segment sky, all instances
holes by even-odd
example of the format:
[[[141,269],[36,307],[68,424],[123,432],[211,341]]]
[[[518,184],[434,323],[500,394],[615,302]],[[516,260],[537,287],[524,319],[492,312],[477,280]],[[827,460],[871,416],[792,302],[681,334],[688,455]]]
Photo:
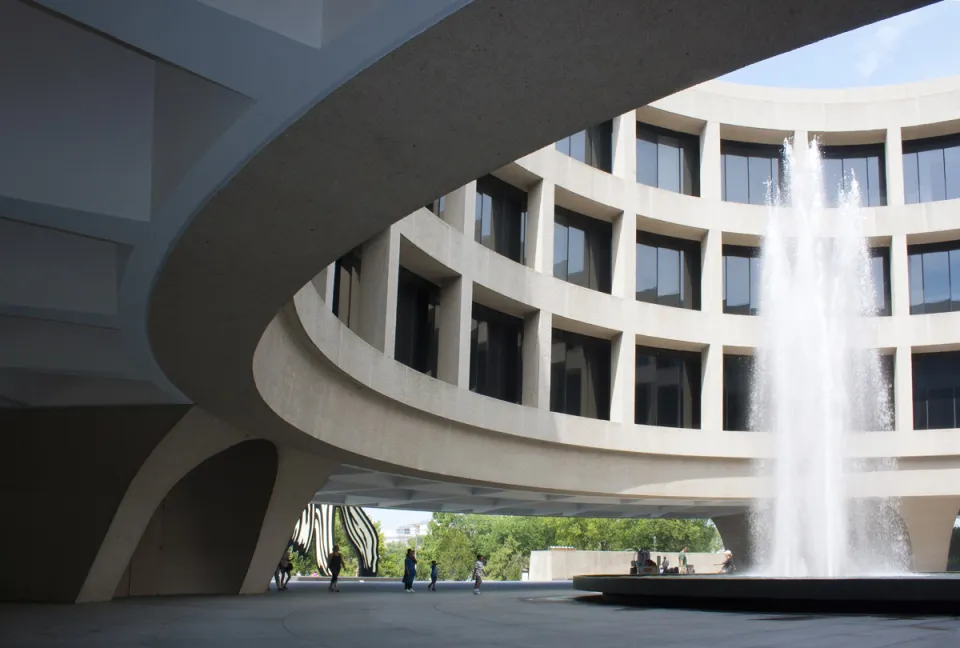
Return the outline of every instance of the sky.
[[[747,67],[722,77],[726,81],[748,84],[800,88],[841,88],[898,84],[960,74],[960,0],[945,0],[936,4],[827,39]],[[401,525],[430,520],[430,512],[367,509],[373,518],[380,521],[384,531],[389,534]]]

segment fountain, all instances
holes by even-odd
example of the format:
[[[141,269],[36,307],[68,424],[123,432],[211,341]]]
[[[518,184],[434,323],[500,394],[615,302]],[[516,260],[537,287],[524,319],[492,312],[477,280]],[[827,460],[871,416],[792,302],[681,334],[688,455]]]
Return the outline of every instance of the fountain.
[[[753,545],[758,564],[749,574],[677,576],[578,576],[573,580],[575,589],[602,593],[604,601],[630,605],[774,611],[937,613],[953,614],[960,605],[960,578],[909,574],[909,544],[894,499],[852,497],[858,471],[896,470],[894,459],[859,460],[848,453],[853,437],[892,429],[891,403],[878,352],[869,346],[870,317],[875,315],[875,296],[856,177],[846,179],[847,190],[840,192],[839,209],[825,210],[823,178],[818,143],[784,144],[787,186],[783,196],[772,196],[760,263],[760,327],[763,335],[755,359],[750,427],[774,436],[774,457],[759,464],[760,481],[770,485],[771,497],[756,503],[752,517]]]
[[[853,501],[849,495],[851,477],[862,466],[846,455],[850,435],[892,428],[891,406],[877,351],[862,344],[868,338],[868,318],[876,314],[870,259],[863,231],[857,177],[847,177],[848,191],[840,190],[839,210],[825,210],[825,192],[837,189],[824,186],[818,142],[792,144],[784,142],[786,188],[783,196],[773,196],[761,257],[760,308],[763,335],[756,359],[751,419],[753,428],[772,432],[775,438],[775,458],[762,467],[773,483],[773,501],[759,506],[752,520],[761,574],[789,577],[837,577],[903,571],[907,566],[904,534],[878,532],[883,529],[899,529],[896,502],[882,499]],[[873,463],[869,468],[896,468],[889,462],[883,466]]]

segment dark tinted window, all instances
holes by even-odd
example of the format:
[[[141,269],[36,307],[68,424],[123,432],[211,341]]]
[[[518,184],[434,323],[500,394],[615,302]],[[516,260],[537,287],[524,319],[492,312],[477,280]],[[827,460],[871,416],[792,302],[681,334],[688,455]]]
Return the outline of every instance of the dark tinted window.
[[[759,264],[759,249],[750,247],[741,246],[723,245],[723,308],[725,313],[747,315],[757,315],[759,308],[759,281],[760,277]]]
[[[914,354],[912,358],[913,384],[914,429],[948,429],[958,427],[958,400],[960,400],[960,352]]]
[[[754,357],[747,355],[725,355],[723,359],[723,429],[730,431],[749,431],[750,400],[754,366]]]
[[[871,272],[874,292],[876,315],[891,316],[891,299],[890,276],[889,248],[878,248],[870,248],[871,266]]]
[[[611,345],[609,341],[553,329],[551,364],[551,411],[599,419],[609,420],[610,392]]]
[[[721,146],[721,179],[722,200],[732,202],[761,205],[765,204],[769,199],[776,202],[780,196],[782,172],[782,147],[778,145],[768,145],[722,141]]]
[[[439,306],[440,288],[402,267],[399,270],[398,283],[395,360],[430,376],[436,377],[437,371],[438,328],[439,320],[437,313]]]
[[[960,240],[954,242],[908,246],[909,261],[910,303],[910,314],[927,314],[960,311]]]
[[[638,424],[685,428],[700,428],[701,354],[697,352],[689,352],[638,346],[636,352],[635,397],[635,422]]]
[[[699,137],[689,134],[670,131],[640,123],[638,123],[636,144],[637,162],[637,182],[667,190],[694,196],[699,195]]]
[[[607,121],[559,140],[556,144],[557,150],[579,161],[609,173],[612,167],[612,121]]]
[[[361,271],[361,261],[360,248],[356,248],[339,259],[334,266],[334,288],[332,309],[335,315],[347,326],[355,331],[359,324],[360,307]]]
[[[675,238],[638,231],[636,247],[636,299],[645,302],[690,309],[700,309],[700,242]]]
[[[442,218],[444,216],[445,206],[445,196],[441,196],[441,197],[427,204],[426,208],[436,214],[437,216]]]
[[[850,192],[854,176],[860,188],[860,204],[864,206],[879,206],[886,205],[885,166],[885,155],[883,145],[864,145],[856,146],[820,147],[823,164],[824,196],[828,207],[839,207],[840,188],[845,192]]]
[[[524,258],[523,250],[524,234],[526,223],[526,193],[492,176],[485,176],[477,181],[477,189],[475,211],[474,237],[477,242],[515,261],[522,263]]]
[[[523,323],[521,319],[496,311],[478,304],[474,304],[471,334],[470,365],[469,387],[471,391],[514,403],[520,403],[522,386],[522,363],[521,354]]]
[[[610,294],[611,286],[612,258],[612,224],[557,207],[555,212],[554,233],[554,276],[568,282]]]
[[[903,142],[903,165],[906,203],[929,202],[949,199],[960,198],[960,134],[949,136]]]

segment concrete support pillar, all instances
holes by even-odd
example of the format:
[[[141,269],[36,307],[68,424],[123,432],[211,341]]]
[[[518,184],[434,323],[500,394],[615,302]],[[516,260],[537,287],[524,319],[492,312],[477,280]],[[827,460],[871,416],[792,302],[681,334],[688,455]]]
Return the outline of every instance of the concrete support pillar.
[[[358,330],[360,337],[389,357],[394,356],[399,264],[399,229],[394,225],[364,244],[362,248],[362,276],[363,286],[361,292],[360,320]]]
[[[636,244],[637,228],[636,215],[631,211],[622,214],[614,221],[612,238],[613,256],[612,295],[634,301],[636,292]]]
[[[701,418],[701,429],[709,431],[723,431],[723,346],[715,341],[702,351]]]
[[[290,539],[293,527],[303,510],[331,475],[335,465],[317,456],[291,448],[283,448],[278,451],[277,473],[257,543],[239,593],[244,594],[257,594],[266,591],[280,558]]]
[[[632,182],[636,182],[636,111],[632,110],[624,114],[614,118],[612,124],[613,135],[612,140],[612,175]]]
[[[708,121],[702,130],[700,136],[700,198],[709,200],[720,201],[722,196],[721,185],[721,149],[720,126],[718,122]]]
[[[911,346],[898,346],[895,353],[894,366],[894,391],[895,429],[899,432],[908,432],[913,430],[914,415],[913,411],[912,364],[912,357]]]
[[[910,289],[909,264],[906,235],[902,234],[896,234],[891,237],[890,255],[891,309],[892,316],[896,318],[906,318],[910,316]]]
[[[960,497],[909,497],[901,499],[900,514],[909,534],[914,572],[942,572],[946,570],[948,555],[953,529],[960,507]]]
[[[550,383],[552,332],[552,314],[541,310],[526,317],[524,321],[524,333],[522,349],[523,370],[522,375],[522,405],[547,410],[550,406]]]
[[[723,302],[723,270],[722,231],[718,229],[710,229],[701,243],[701,310],[712,318],[722,314]]]
[[[631,424],[635,422],[635,382],[636,342],[634,332],[626,331],[614,338],[611,347],[611,395],[610,418],[612,422]]]
[[[526,238],[526,265],[539,272],[553,276],[553,247],[555,196],[555,184],[546,180],[542,180],[532,187],[528,193],[528,212]]]
[[[722,539],[725,548],[733,552],[737,569],[743,571],[753,566],[754,560],[749,516],[746,512],[738,514],[721,516],[712,518]]]
[[[905,204],[905,195],[902,148],[902,134],[899,126],[887,127],[885,145],[887,206],[897,206]]]
[[[445,196],[443,218],[447,222],[456,230],[466,234],[472,239],[475,216],[476,189],[477,185],[475,180],[457,189]]]
[[[441,289],[439,313],[438,372],[439,379],[464,389],[469,389],[470,340],[472,317],[472,281],[467,278],[459,277]]]
[[[334,286],[336,279],[336,263],[332,263],[315,276],[312,282],[317,291],[318,295],[328,311],[333,309]]]

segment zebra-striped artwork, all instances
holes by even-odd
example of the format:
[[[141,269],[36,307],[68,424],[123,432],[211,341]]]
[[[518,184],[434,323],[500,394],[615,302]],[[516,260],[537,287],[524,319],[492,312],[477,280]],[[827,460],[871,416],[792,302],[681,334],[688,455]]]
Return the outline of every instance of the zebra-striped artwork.
[[[294,528],[290,543],[292,549],[304,555],[308,555],[312,547],[319,574],[326,576],[330,575],[327,559],[332,551],[334,543],[334,526],[338,512],[345,535],[359,559],[359,576],[377,576],[379,557],[379,537],[374,523],[362,508],[328,505],[317,505],[310,503],[304,510]]]

